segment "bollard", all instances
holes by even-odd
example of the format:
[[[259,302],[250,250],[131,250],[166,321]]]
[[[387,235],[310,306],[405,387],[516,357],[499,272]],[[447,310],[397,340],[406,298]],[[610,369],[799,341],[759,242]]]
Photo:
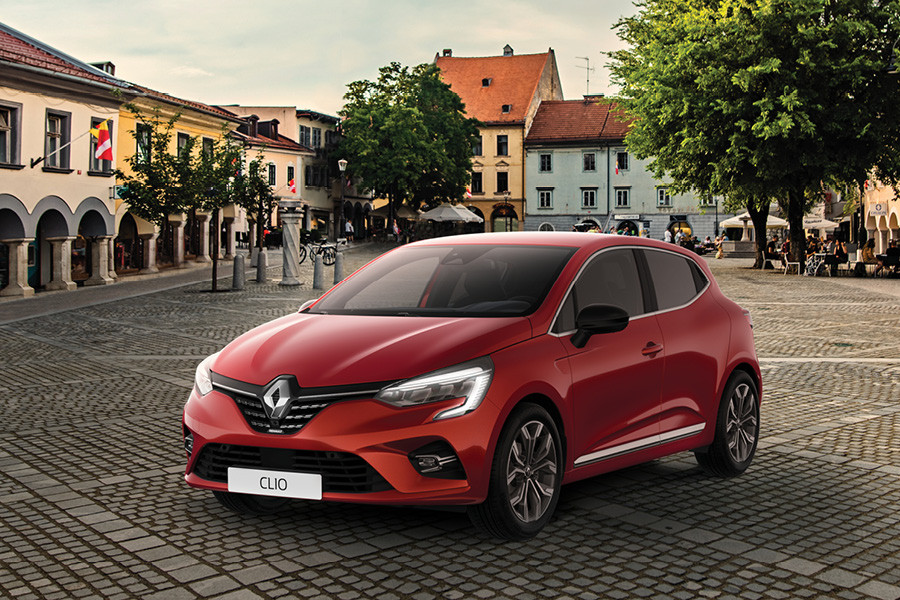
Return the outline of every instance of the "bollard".
[[[264,250],[258,253],[257,262],[257,271],[256,282],[261,283],[265,283],[267,279],[266,277],[267,261],[267,254]]]
[[[341,282],[343,278],[343,253],[338,251],[336,254],[334,266],[334,276],[333,283],[336,284]]]
[[[238,254],[234,257],[233,264],[233,277],[232,290],[243,290],[245,282],[245,258],[242,254]]]
[[[323,289],[323,259],[321,254],[316,254],[314,262],[313,285],[313,289]]]
[[[259,250],[256,246],[252,246],[250,249],[249,259],[250,257],[250,267],[256,267],[258,263],[258,254]]]

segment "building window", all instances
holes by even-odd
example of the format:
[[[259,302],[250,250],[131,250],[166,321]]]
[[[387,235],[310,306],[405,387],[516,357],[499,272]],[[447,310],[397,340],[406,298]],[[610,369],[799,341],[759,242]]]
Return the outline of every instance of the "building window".
[[[96,158],[98,138],[93,135],[89,135],[90,142],[89,147],[89,171],[93,172],[108,173],[112,171],[112,160],[101,160]],[[106,121],[110,140],[114,140],[113,124],[112,120]],[[91,129],[95,128],[105,121],[105,119],[95,118],[91,118]]]
[[[473,172],[471,182],[471,193],[475,194],[478,193],[483,193],[483,181],[481,172]]]
[[[716,204],[715,199],[712,195],[703,195],[700,199],[700,206],[713,206]]]
[[[295,177],[295,167],[292,165],[288,165],[287,168],[287,180],[289,184]]]
[[[135,153],[139,163],[147,163],[150,161],[151,153],[151,128],[148,124],[138,123],[136,126],[135,132],[136,148]]]
[[[548,189],[538,189],[538,209],[548,209],[552,208],[552,190]]]
[[[583,172],[596,172],[596,157],[595,153],[583,153]]]
[[[180,157],[182,155],[189,142],[190,136],[186,133],[179,132],[177,135],[177,153]]]
[[[310,127],[301,125],[299,128],[299,144],[300,144],[309,148],[311,144],[310,139]]]
[[[482,81],[482,87],[488,87],[491,85],[492,79],[490,78],[483,78]]]
[[[320,128],[312,128],[312,147],[317,148],[321,147],[321,133],[322,133]]]
[[[545,222],[539,226],[539,231],[551,232],[556,230],[555,229],[552,224]]]
[[[657,188],[657,205],[660,207],[671,207],[671,197],[669,193],[668,188],[662,187]]]
[[[0,164],[9,165],[14,165],[18,164],[19,158],[20,125],[21,105],[5,104],[0,104]]]
[[[626,188],[616,188],[615,191],[616,204],[616,208],[630,208],[630,189]]]
[[[627,152],[617,152],[616,162],[616,166],[618,171],[627,170],[629,169],[629,157]]]
[[[276,185],[276,165],[271,163],[268,166],[268,185],[272,186]]]
[[[497,185],[496,192],[501,193],[508,191],[508,172],[497,172]]]
[[[214,144],[214,139],[205,137],[202,140],[202,151],[205,156],[210,156],[213,154]]]
[[[67,145],[70,140],[70,114],[56,111],[47,111],[46,120],[45,154],[45,167],[50,168],[69,169],[69,149]]]
[[[497,156],[509,156],[509,150],[508,135],[497,135]]]
[[[479,135],[476,142],[473,146],[473,156],[482,156],[483,152],[483,136]]]
[[[597,207],[596,199],[597,188],[586,188],[582,190],[582,208],[589,209],[593,209]]]
[[[509,104],[503,104],[501,108],[501,110],[503,114],[507,114],[511,112],[511,105]]]
[[[539,159],[539,172],[552,172],[552,154],[540,154]]]

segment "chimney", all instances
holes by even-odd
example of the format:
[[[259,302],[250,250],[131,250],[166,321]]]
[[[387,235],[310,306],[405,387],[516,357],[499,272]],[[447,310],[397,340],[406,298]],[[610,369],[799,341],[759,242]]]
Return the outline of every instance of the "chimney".
[[[270,138],[274,139],[278,139],[278,129],[279,121],[276,119],[272,119],[271,122]]]
[[[112,76],[115,76],[115,65],[109,61],[104,62],[88,63],[92,66]]]
[[[452,49],[446,48],[447,49],[443,49],[443,57],[452,57]]]
[[[249,124],[248,127],[248,135],[253,138],[258,137],[258,127],[259,117],[254,114],[250,114],[247,118]]]
[[[508,44],[503,48],[503,56],[513,56],[514,54],[513,48]]]

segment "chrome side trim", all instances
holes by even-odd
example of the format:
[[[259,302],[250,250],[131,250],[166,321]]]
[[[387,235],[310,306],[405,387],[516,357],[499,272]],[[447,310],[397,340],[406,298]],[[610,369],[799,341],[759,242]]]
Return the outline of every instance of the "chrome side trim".
[[[591,463],[609,459],[640,450],[689,437],[699,434],[705,429],[706,423],[694,425],[651,436],[581,456],[575,460],[574,467],[584,466]]]

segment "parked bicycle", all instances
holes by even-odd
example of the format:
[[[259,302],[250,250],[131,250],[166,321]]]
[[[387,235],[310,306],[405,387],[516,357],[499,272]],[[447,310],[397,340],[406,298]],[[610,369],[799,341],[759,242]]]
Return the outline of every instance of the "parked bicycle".
[[[302,264],[308,255],[312,256],[321,255],[325,265],[331,265],[335,262],[337,250],[335,245],[322,240],[318,242],[302,244],[299,249],[299,257],[298,264]]]

